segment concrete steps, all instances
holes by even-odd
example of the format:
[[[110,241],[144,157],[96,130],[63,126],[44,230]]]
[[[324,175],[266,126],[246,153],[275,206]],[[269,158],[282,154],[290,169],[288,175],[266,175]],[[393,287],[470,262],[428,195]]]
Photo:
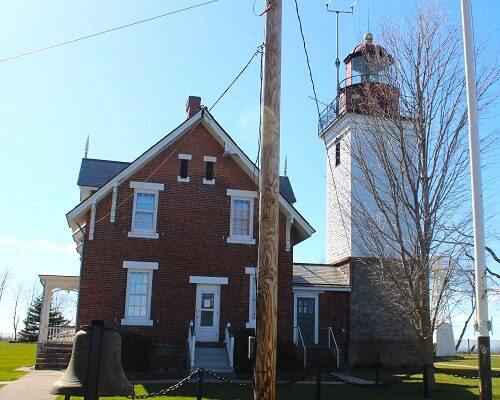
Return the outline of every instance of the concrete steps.
[[[40,370],[45,370],[49,369],[53,370],[58,369],[66,369],[70,360],[72,351],[72,342],[67,344],[47,344],[40,348],[38,352],[35,367],[35,369]]]
[[[218,373],[227,374],[234,374],[234,368],[230,367],[229,359],[227,353],[226,347],[218,347],[218,345],[214,345],[213,347],[206,347],[206,344],[202,347],[196,346],[195,356],[194,369],[201,368],[207,369]]]

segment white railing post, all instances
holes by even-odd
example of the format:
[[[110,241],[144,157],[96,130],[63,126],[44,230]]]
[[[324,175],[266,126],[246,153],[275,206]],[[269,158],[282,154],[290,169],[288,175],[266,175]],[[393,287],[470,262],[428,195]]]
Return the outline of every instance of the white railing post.
[[[194,323],[191,319],[188,330],[188,347],[190,358],[190,367],[191,371],[194,371],[195,357],[196,339],[194,333]]]
[[[234,363],[234,337],[231,332],[231,324],[229,323],[228,322],[225,331],[225,337],[226,347],[228,355],[230,367],[232,368]]]
[[[69,342],[73,341],[75,334],[76,327],[72,326],[47,326],[45,341],[50,342]],[[44,333],[39,333],[42,334]]]
[[[301,342],[303,350],[303,360],[304,368],[306,368],[307,360],[307,352],[306,348],[301,331],[299,326],[298,326],[294,328],[297,330],[296,341],[296,343],[297,347],[300,339],[300,343]]]
[[[335,337],[333,331],[332,327],[328,327],[328,341],[329,349],[331,349],[331,339],[332,337],[336,350],[336,355],[337,367],[338,369],[340,365],[339,354],[339,348]]]

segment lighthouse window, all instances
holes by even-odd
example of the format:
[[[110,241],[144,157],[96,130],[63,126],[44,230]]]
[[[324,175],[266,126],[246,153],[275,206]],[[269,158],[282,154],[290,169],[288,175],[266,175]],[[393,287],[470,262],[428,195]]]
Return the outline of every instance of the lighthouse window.
[[[335,145],[335,166],[338,166],[340,163],[340,141],[337,141]]]

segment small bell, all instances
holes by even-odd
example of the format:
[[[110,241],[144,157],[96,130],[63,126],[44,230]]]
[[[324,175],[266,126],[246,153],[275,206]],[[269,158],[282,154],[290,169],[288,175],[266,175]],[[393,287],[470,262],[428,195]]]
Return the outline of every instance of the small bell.
[[[127,396],[133,394],[133,386],[127,379],[123,371],[121,360],[121,338],[119,333],[111,330],[105,329],[103,333],[100,362],[98,395],[103,397],[114,396]],[[87,376],[87,370],[89,355],[89,347],[90,331],[82,330],[76,333],[73,346],[71,358],[68,366],[62,377],[53,384],[50,393],[55,395],[76,396],[84,396]]]

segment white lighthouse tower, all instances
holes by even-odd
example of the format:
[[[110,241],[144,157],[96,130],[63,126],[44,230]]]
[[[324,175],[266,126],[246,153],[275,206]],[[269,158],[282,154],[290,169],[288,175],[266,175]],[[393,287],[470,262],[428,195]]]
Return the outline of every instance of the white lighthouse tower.
[[[344,60],[346,68],[346,78],[339,86],[337,97],[320,116],[319,127],[319,136],[325,143],[327,154],[327,262],[331,264],[350,257],[370,257],[359,245],[360,233],[354,221],[355,193],[358,197],[363,197],[364,207],[372,210],[375,219],[377,213],[376,208],[370,205],[371,199],[363,190],[356,175],[356,158],[353,154],[363,153],[369,158],[370,151],[363,151],[363,143],[359,139],[369,137],[363,131],[371,128],[366,120],[379,118],[381,110],[386,115],[391,112],[397,112],[398,104],[398,91],[382,78],[385,70],[392,64],[392,58],[383,47],[374,44],[372,34],[367,33],[364,38],[364,42],[357,46],[353,50]]]
[[[399,89],[388,80],[393,59],[383,47],[373,43],[373,36],[368,32],[362,42],[344,60],[347,78],[339,85],[336,99],[320,114],[319,127],[319,137],[324,141],[327,153],[327,252],[327,263],[336,266],[348,266],[351,273],[350,314],[350,326],[348,358],[350,364],[370,365],[381,362],[385,365],[417,365],[422,362],[421,346],[415,333],[399,312],[383,293],[383,286],[375,273],[374,259],[397,260],[398,256],[392,249],[397,249],[389,232],[391,220],[380,206],[390,204],[392,187],[403,188],[403,171],[397,163],[400,158],[396,148],[394,153],[388,151],[386,160],[381,160],[376,147],[391,142],[392,136],[402,132],[406,140],[415,137],[410,125],[399,113]],[[409,241],[413,229],[410,222],[400,229],[400,236],[393,240]],[[395,163],[396,176],[387,177],[381,163],[386,162]],[[373,232],[380,233],[384,239],[377,243],[378,236]]]

